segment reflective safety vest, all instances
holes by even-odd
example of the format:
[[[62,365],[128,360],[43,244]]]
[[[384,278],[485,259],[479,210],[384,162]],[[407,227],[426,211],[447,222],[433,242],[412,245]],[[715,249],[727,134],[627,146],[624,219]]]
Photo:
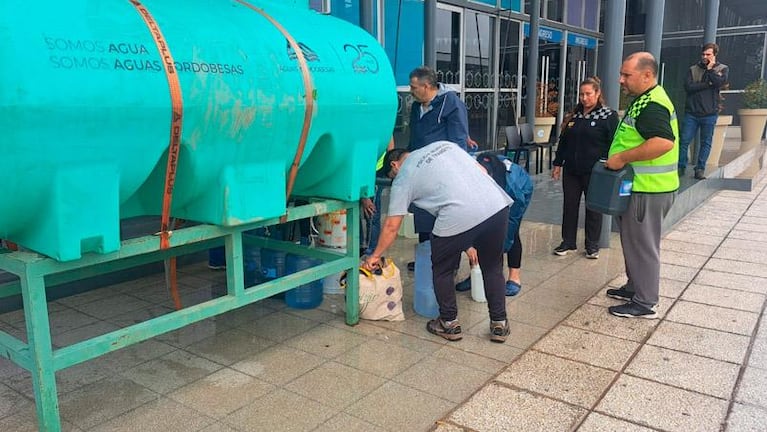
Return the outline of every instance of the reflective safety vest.
[[[377,162],[376,167],[376,172],[380,170],[383,166],[384,164],[384,160],[387,152],[384,152],[380,157]]]
[[[615,134],[609,152],[609,156],[634,148],[642,144],[646,139],[640,135],[636,128],[636,119],[650,102],[655,102],[667,109],[670,114],[670,125],[675,138],[673,148],[664,154],[652,160],[630,162],[634,170],[633,192],[659,193],[676,191],[679,187],[679,180],[677,172],[677,167],[679,151],[679,132],[676,112],[673,105],[662,86],[656,85],[653,89],[641,95],[630,105]]]

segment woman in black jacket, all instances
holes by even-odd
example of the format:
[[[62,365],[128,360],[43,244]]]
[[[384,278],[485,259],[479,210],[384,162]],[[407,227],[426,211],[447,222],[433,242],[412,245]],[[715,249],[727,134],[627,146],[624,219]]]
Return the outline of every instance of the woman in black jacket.
[[[564,197],[563,206],[562,243],[554,250],[554,254],[564,256],[570,251],[577,250],[576,238],[581,197],[586,195],[593,165],[601,158],[607,158],[609,147],[619,122],[617,113],[605,105],[601,90],[601,81],[596,77],[591,77],[584,80],[580,85],[579,103],[572,112],[567,115],[564,120],[555,158],[553,163],[552,178],[558,180],[562,178]],[[585,246],[587,258],[595,259],[599,258],[599,241],[602,219],[601,213],[585,209]]]

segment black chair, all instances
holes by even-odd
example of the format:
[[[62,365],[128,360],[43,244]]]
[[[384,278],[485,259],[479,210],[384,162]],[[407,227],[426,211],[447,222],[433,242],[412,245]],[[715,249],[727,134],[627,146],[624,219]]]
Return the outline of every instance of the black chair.
[[[532,147],[536,148],[535,170],[535,174],[538,174],[542,172],[542,167],[543,163],[542,158],[542,151],[538,152],[537,150],[542,150],[541,146],[535,143],[534,131],[532,125],[525,123],[521,123],[519,126],[521,141],[521,146]]]
[[[520,157],[523,153],[525,156],[525,167],[526,171],[530,172],[530,164],[531,152],[536,152],[536,164],[537,162],[538,146],[534,145],[525,144],[520,134],[520,131],[517,126],[509,126],[505,127],[506,143],[506,156],[512,159],[513,162],[519,164]]]

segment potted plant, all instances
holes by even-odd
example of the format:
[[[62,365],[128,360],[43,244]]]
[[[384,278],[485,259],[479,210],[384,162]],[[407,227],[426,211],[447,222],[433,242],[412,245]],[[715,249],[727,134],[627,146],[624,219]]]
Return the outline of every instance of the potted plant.
[[[761,142],[765,125],[767,122],[767,80],[759,79],[745,86],[743,94],[743,108],[738,110],[741,126],[741,138],[743,142],[756,143]]]

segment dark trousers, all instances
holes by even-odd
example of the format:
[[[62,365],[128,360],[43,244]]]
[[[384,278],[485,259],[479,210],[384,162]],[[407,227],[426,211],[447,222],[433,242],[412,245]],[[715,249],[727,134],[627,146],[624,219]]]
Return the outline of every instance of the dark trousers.
[[[478,258],[482,271],[486,298],[488,302],[489,318],[494,321],[501,321],[506,319],[505,297],[505,278],[503,274],[503,245],[506,235],[509,207],[505,208],[468,231],[449,237],[439,237],[432,234],[432,263],[433,281],[437,301],[439,305],[440,317],[444,320],[449,321],[457,318],[457,309],[456,294],[454,282],[454,271],[458,267],[462,252],[473,246],[477,251]]]
[[[514,268],[516,269],[521,268],[521,259],[523,251],[519,235],[519,231],[515,232],[514,242],[510,249],[507,253],[507,266],[510,268]]]
[[[571,174],[565,167],[562,178],[564,195],[563,206],[562,235],[563,242],[570,246],[577,247],[576,239],[578,226],[579,210],[581,197],[586,195],[590,178],[590,174]],[[601,213],[585,209],[585,246],[587,250],[599,250],[599,240],[601,231],[602,217]]]

